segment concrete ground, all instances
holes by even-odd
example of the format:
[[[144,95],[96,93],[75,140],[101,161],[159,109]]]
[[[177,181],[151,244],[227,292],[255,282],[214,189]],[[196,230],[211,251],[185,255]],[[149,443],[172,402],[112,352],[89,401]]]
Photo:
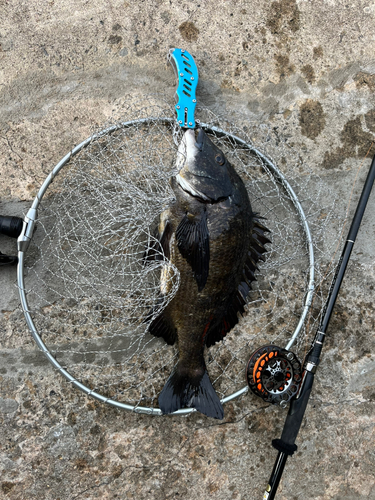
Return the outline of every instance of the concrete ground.
[[[174,76],[165,59],[170,47],[186,48],[194,57],[200,72],[198,99],[212,110],[235,120],[238,115],[271,127],[296,148],[310,168],[335,190],[346,207],[356,170],[368,152],[375,133],[375,4],[369,0],[277,0],[187,1],[62,0],[0,1],[0,214],[23,216],[43,179],[61,157],[105,122],[128,96],[162,91],[173,100]],[[261,499],[277,454],[269,442],[281,434],[285,413],[280,408],[268,407],[247,395],[226,405],[223,423],[201,416],[159,418],[122,412],[96,402],[70,387],[37,352],[29,337],[19,306],[15,268],[1,268],[0,337],[3,348],[0,360],[0,468],[0,498],[61,500],[103,498],[178,499]],[[375,197],[373,192],[330,328],[330,333],[298,442],[299,450],[288,462],[277,498],[281,500],[375,499],[374,401],[375,397],[374,319]],[[15,253],[15,242],[0,235],[0,252]],[[353,197],[358,197],[370,160],[365,159]]]

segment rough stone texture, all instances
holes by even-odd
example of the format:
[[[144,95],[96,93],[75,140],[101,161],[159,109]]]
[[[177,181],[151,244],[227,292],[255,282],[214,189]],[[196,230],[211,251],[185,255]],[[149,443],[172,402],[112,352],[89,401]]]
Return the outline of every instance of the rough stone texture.
[[[174,76],[165,59],[169,47],[184,47],[194,55],[200,72],[198,98],[216,112],[233,117],[243,116],[272,126],[300,151],[305,161],[347,200],[352,186],[347,183],[369,149],[375,130],[374,4],[369,0],[263,1],[259,0],[181,1],[68,0],[19,2],[0,2],[0,213],[21,216],[54,163],[108,118],[127,96],[163,90],[173,100]],[[217,422],[200,416],[155,418],[125,413],[92,401],[69,386],[50,367],[28,339],[21,348],[4,350],[0,363],[1,480],[0,498],[19,499],[197,498],[230,499],[261,498],[276,455],[269,442],[280,435],[285,414],[280,408],[267,407],[249,394],[225,406],[225,422]],[[375,389],[374,327],[374,220],[375,201],[372,197],[330,328],[319,374],[298,440],[299,450],[287,465],[278,496],[279,500],[375,499],[374,464],[374,411]],[[14,268],[1,269],[1,336],[27,336],[25,324],[19,311]],[[0,250],[11,253],[15,243],[0,235]]]

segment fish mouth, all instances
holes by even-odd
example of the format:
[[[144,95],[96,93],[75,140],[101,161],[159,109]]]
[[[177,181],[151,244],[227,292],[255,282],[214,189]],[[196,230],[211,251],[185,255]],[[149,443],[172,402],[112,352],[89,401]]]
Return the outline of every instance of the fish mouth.
[[[204,139],[205,134],[202,128],[201,127],[198,131],[196,138],[196,142],[195,144],[198,150],[202,152]]]
[[[177,174],[176,179],[176,180],[178,184],[184,191],[193,196],[201,199],[205,201],[211,201],[211,199],[201,192],[196,189],[186,180],[179,174]]]
[[[196,161],[199,154],[203,147],[204,132],[201,128],[197,130],[191,129],[186,129],[178,150],[177,167],[180,171],[176,176],[176,180],[179,186],[187,193],[197,198],[199,198],[205,201],[211,201],[211,199],[195,187],[182,175],[186,169],[185,165],[193,164]]]
[[[187,129],[184,134],[178,148],[176,165],[178,173],[176,176],[177,183],[186,193],[203,201],[212,203],[226,198],[232,194],[233,187],[223,152],[213,143],[203,129],[201,128],[196,130],[192,129]]]
[[[176,165],[179,171],[184,168],[186,163],[193,163],[195,160],[199,151],[196,145],[195,130],[191,129],[187,129],[184,134],[178,148]]]

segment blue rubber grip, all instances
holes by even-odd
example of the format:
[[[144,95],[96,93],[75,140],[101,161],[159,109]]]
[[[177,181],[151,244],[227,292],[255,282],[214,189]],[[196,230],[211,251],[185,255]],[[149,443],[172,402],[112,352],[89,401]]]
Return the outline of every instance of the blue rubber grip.
[[[178,86],[176,91],[177,101],[176,108],[178,124],[182,127],[187,128],[195,128],[195,121],[194,116],[196,104],[196,89],[198,82],[198,71],[194,60],[190,53],[182,49],[175,48],[170,50],[168,58],[175,70],[178,81]]]

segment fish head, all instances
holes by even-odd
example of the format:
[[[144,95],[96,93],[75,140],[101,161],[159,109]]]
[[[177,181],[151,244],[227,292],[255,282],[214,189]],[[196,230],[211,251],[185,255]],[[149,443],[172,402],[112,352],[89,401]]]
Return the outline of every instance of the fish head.
[[[233,185],[230,173],[230,165],[223,153],[210,139],[201,127],[197,132],[193,129],[189,129],[185,132],[178,149],[177,160],[177,167],[179,171],[176,177],[177,182],[184,191],[204,201],[213,203],[231,196],[233,189]]]

